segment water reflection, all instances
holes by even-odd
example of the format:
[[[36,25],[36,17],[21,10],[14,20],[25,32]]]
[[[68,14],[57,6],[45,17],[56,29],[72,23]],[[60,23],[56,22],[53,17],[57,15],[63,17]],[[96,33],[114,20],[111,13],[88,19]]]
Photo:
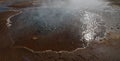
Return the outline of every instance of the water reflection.
[[[83,24],[86,24],[86,28],[85,31],[83,31],[84,36],[83,37],[88,41],[93,40],[97,39],[96,40],[105,36],[105,34],[106,30],[104,29],[106,29],[104,21],[102,18],[103,17],[99,15],[94,13],[85,11],[85,12],[82,19],[81,19]]]

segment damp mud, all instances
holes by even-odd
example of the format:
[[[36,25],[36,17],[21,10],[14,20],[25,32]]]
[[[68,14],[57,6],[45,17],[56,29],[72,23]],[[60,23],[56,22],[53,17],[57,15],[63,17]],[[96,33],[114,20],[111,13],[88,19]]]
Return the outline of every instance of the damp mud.
[[[13,0],[1,0],[0,3],[0,61],[29,61],[80,61],[78,60],[85,61],[119,61],[120,56],[118,55],[120,52],[120,44],[119,46],[120,40],[120,9],[118,3],[119,2],[108,0],[91,0],[89,3],[88,0],[65,0],[67,1],[59,0],[30,0],[17,0],[19,1]]]

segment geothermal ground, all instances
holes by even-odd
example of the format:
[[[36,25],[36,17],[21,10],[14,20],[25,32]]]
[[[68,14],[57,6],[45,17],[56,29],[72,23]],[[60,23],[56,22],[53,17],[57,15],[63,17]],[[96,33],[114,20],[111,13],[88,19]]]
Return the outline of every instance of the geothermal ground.
[[[0,0],[0,61],[120,61],[120,10],[120,1],[118,0]]]

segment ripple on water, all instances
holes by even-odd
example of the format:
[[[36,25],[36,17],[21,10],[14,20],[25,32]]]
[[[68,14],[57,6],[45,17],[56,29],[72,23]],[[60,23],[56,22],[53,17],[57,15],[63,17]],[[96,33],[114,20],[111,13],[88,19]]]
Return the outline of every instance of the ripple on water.
[[[99,40],[99,39],[104,37],[106,32],[106,26],[103,19],[101,18],[103,17],[95,13],[85,11],[84,16],[83,14],[83,18],[81,18],[81,19],[84,25],[85,23],[86,27],[85,31],[83,31],[84,37],[83,35],[84,39],[86,39],[88,41]]]

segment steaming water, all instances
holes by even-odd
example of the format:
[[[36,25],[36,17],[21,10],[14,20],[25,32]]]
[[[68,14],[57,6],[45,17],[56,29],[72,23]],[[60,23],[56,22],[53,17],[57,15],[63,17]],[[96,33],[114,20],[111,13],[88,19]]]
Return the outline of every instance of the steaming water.
[[[102,24],[104,24],[103,20],[104,21],[101,16],[94,13],[86,12],[85,13],[82,20],[85,20],[81,22],[84,24],[86,24],[86,29],[87,30],[83,31],[84,35],[84,38],[89,41],[91,40],[95,40],[96,36],[97,38],[101,37],[104,37],[106,30],[105,29],[105,25]]]
[[[101,32],[105,33],[105,29],[104,32],[100,29],[106,27],[104,26],[99,24],[99,21],[101,24],[103,20],[104,21],[100,15],[94,12],[91,12],[91,10],[98,11],[104,10],[104,9],[109,6],[107,6],[107,2],[105,2],[98,0],[92,0],[88,2],[88,0],[65,0],[67,1],[61,0],[50,0],[42,1],[42,4],[41,1],[37,0],[34,4],[40,4],[40,6],[36,8],[27,9],[24,11],[26,11],[25,13],[31,13],[33,14],[28,14],[30,18],[28,18],[26,19],[27,15],[25,14],[25,16],[24,14],[20,17],[18,18],[23,20],[27,19],[25,20],[29,20],[29,22],[27,22],[26,21],[25,26],[31,26],[29,25],[33,24],[33,19],[35,23],[35,21],[37,21],[42,24],[44,23],[44,24],[43,28],[48,27],[47,29],[51,27],[52,27],[52,32],[55,26],[55,30],[59,25],[60,27],[60,24],[64,24],[63,23],[68,21],[68,25],[69,23],[68,19],[69,20],[70,20],[74,18],[74,17],[79,18],[76,20],[80,20],[78,21],[82,23],[86,26],[82,26],[86,28],[83,32],[82,34],[83,34],[85,39],[88,40],[94,40],[96,38],[97,34],[101,33]],[[64,17],[67,16],[68,16],[66,21]],[[25,17],[24,19],[23,17],[23,16]],[[76,22],[75,19],[74,21]],[[42,26],[41,24],[40,26]],[[78,24],[77,26],[79,26]],[[50,28],[49,30],[51,30]],[[39,14],[36,14],[37,13]],[[56,16],[57,15],[59,16]]]
[[[38,0],[33,2],[34,5],[37,5],[37,7],[33,7],[22,9],[23,13],[12,18],[11,17],[12,24],[11,28],[10,26],[11,33],[14,37],[13,38],[16,42],[17,44],[21,44],[23,43],[23,45],[27,42],[24,42],[23,41],[30,41],[34,39],[37,40],[34,42],[36,42],[34,47],[29,45],[27,46],[34,49],[37,48],[43,50],[51,49],[54,50],[71,50],[82,47],[86,47],[86,43],[90,42],[94,40],[97,41],[105,37],[106,33],[109,29],[112,26],[118,24],[120,24],[119,17],[120,16],[119,11],[112,10],[112,8],[106,4],[108,4],[108,2],[101,0]],[[115,15],[115,17],[111,17],[114,15]],[[117,13],[118,15],[114,14]],[[35,43],[30,42],[33,44]],[[18,41],[22,41],[22,42],[20,42]],[[111,19],[108,18],[110,17]],[[34,37],[33,39],[31,38]],[[112,23],[113,25],[111,25]],[[14,35],[16,35],[15,37]]]

